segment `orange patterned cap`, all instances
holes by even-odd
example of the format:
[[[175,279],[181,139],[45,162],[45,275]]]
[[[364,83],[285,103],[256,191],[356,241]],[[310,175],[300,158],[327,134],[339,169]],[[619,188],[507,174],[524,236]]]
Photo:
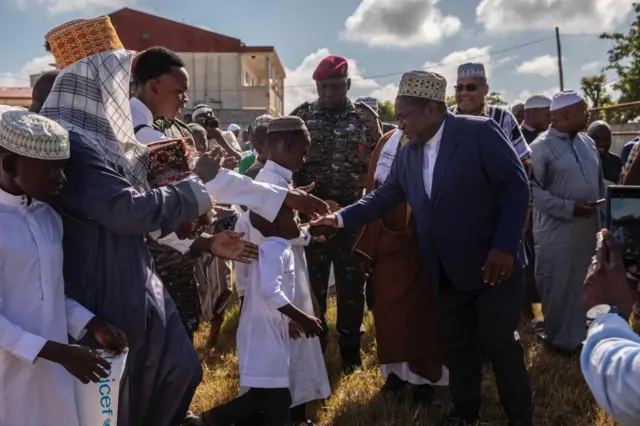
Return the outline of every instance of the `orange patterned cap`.
[[[117,34],[108,16],[102,16],[94,19],[80,19],[71,21],[55,28],[45,35],[45,39],[49,44],[53,55],[60,70],[85,58],[101,53],[116,50],[125,49]]]

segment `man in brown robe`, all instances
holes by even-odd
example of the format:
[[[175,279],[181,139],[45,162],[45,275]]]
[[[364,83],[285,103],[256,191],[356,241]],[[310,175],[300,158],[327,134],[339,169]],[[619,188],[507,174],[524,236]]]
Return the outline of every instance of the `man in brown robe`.
[[[369,281],[373,286],[375,304],[373,308],[379,362],[386,382],[381,391],[385,393],[399,391],[408,386],[412,388],[414,397],[417,401],[428,402],[432,399],[434,392],[432,385],[448,386],[448,372],[443,365],[443,350],[440,340],[440,331],[433,288],[427,282],[410,207],[406,202],[382,218],[362,228],[353,251],[363,258],[363,264],[369,273]],[[378,167],[383,168],[391,164],[396,153],[406,140],[395,130],[384,135],[377,145],[370,160],[367,181],[367,192],[371,192],[387,178],[375,171]],[[381,155],[385,157],[382,166],[378,165]],[[383,149],[390,140],[392,141],[387,149]]]

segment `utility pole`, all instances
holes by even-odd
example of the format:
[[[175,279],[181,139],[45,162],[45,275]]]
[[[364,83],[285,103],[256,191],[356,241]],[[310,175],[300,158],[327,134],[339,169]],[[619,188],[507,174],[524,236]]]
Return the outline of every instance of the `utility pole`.
[[[559,74],[559,83],[560,91],[564,91],[564,83],[563,72],[562,55],[559,28],[555,26],[555,30],[557,49],[558,68]]]

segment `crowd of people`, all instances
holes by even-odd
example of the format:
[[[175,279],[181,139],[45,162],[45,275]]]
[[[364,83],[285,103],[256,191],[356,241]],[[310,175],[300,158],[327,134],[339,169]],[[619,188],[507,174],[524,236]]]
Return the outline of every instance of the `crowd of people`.
[[[318,96],[283,117],[257,116],[247,136],[233,123],[223,132],[211,106],[196,104],[185,123],[180,119],[188,102],[189,74],[181,57],[161,46],[135,53],[125,50],[108,17],[72,21],[48,32],[45,43],[55,58],[58,70],[43,74],[34,87],[31,109],[7,108],[0,110],[0,291],[0,424],[48,425],[53,415],[61,425],[79,426],[73,381],[96,382],[108,374],[109,365],[96,349],[129,353],[119,388],[118,426],[243,425],[309,424],[307,404],[332,394],[323,356],[329,338],[326,318],[330,273],[335,277],[338,340],[344,375],[360,369],[365,304],[373,311],[380,369],[385,380],[380,392],[391,396],[409,390],[416,404],[432,404],[438,387],[448,387],[454,407],[442,425],[474,425],[480,422],[482,366],[489,361],[510,426],[533,425],[534,401],[523,350],[517,330],[522,315],[549,350],[569,357],[582,349],[583,372],[599,403],[625,425],[638,420],[638,404],[633,402],[640,340],[615,313],[593,319],[587,336],[585,309],[603,303],[615,304],[628,319],[635,298],[620,267],[615,246],[604,227],[605,184],[640,182],[639,144],[634,142],[625,166],[610,150],[612,133],[606,122],[589,123],[586,100],[573,91],[533,96],[512,111],[485,103],[490,87],[482,63],[460,64],[455,90],[456,105],[446,107],[447,81],[437,73],[416,70],[402,74],[395,103],[397,127],[383,126],[374,100],[351,101],[348,61],[335,55],[323,59],[313,74]],[[240,387],[238,397],[197,416],[187,411],[203,374],[192,340],[202,321],[211,322],[208,350],[214,351],[234,283],[241,305],[237,337]],[[532,303],[542,303],[543,320],[534,317]],[[628,362],[601,360],[624,356]]]

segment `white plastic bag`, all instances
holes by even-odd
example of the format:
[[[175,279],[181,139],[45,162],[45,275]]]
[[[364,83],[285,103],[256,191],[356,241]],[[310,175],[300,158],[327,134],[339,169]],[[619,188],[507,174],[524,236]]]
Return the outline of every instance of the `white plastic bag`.
[[[91,382],[85,385],[77,379],[75,382],[75,396],[80,426],[117,426],[118,401],[120,382],[124,369],[127,357],[127,350],[116,356],[111,355],[103,351],[99,351],[100,355],[111,365],[111,369],[107,378],[102,379],[97,383]]]

